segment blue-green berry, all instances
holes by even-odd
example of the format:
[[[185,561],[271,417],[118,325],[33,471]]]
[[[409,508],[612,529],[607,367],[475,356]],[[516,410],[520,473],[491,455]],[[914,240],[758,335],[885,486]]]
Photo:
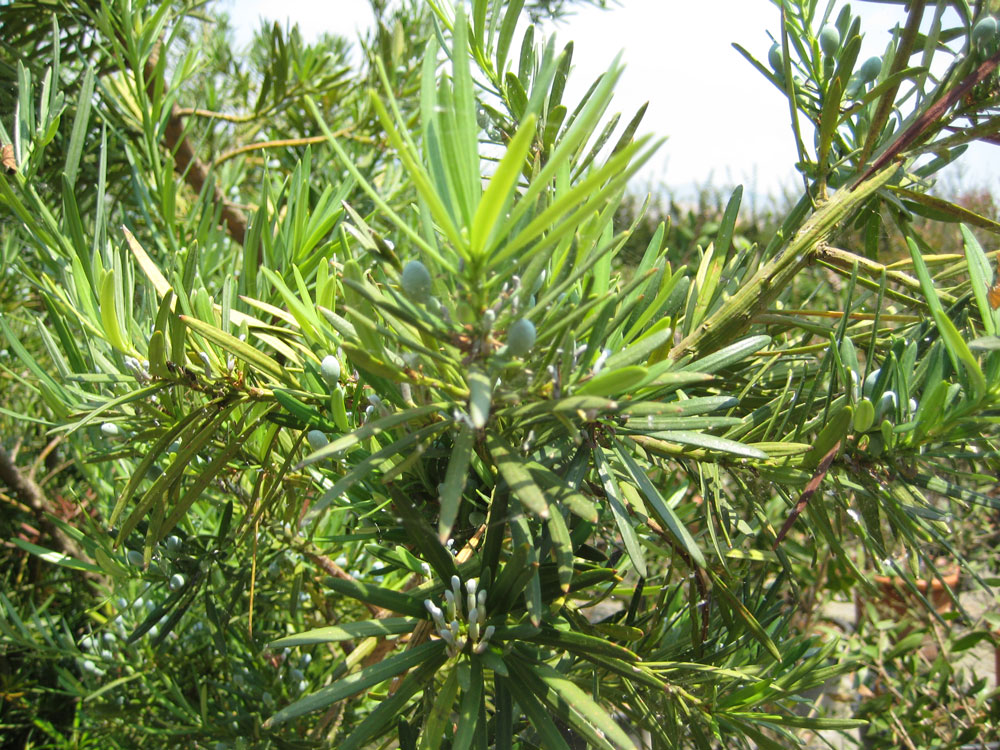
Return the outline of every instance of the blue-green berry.
[[[778,73],[782,73],[784,69],[781,45],[774,43],[769,50],[768,55],[768,61],[774,71]]]
[[[314,429],[309,431],[307,434],[307,440],[312,450],[316,451],[330,443],[327,437],[322,431]]]
[[[513,324],[508,330],[507,335],[507,350],[510,355],[517,357],[523,357],[530,351],[534,344],[536,339],[536,329],[534,325],[530,320],[524,319],[520,319]]]
[[[425,265],[419,260],[411,260],[404,266],[401,277],[401,283],[404,293],[412,300],[419,303],[425,302],[431,295],[432,280],[429,272]]]
[[[320,367],[322,377],[331,386],[339,382],[341,374],[341,367],[339,361],[332,355],[327,355],[322,361]]]
[[[864,83],[868,83],[877,79],[882,69],[882,62],[881,58],[874,56],[865,61],[860,68],[858,73],[860,80]]]
[[[994,17],[988,15],[981,18],[974,26],[972,32],[972,39],[973,45],[977,52],[984,56],[991,54],[995,50],[998,39],[998,23]]]
[[[821,29],[818,37],[821,50],[827,57],[834,57],[840,46],[840,33],[836,26],[832,24],[826,24]]]

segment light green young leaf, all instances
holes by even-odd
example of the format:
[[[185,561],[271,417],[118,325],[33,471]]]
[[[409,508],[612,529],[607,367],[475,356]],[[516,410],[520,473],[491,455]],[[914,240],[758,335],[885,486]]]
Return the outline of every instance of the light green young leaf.
[[[483,255],[487,248],[499,218],[510,203],[527,156],[535,137],[536,121],[535,115],[530,115],[522,121],[507,148],[477,206],[471,229],[471,246],[472,254],[477,257]]]
[[[989,302],[989,291],[994,282],[1000,283],[1000,279],[995,278],[989,260],[975,236],[964,223],[960,227],[964,242],[964,249],[969,271],[970,281],[979,311],[986,335],[993,336],[997,334],[1000,314]]]
[[[917,244],[912,237],[906,237],[917,276],[921,283],[921,287],[942,338],[949,353],[956,363],[962,365],[968,375],[972,399],[978,402],[986,392],[986,379],[976,359],[954,324],[947,316],[937,295],[932,278]]]
[[[235,336],[219,329],[213,325],[193,317],[181,315],[180,320],[189,328],[255,368],[259,371],[268,375],[280,382],[289,383],[288,375],[277,361]]]
[[[459,690],[458,669],[453,667],[448,673],[433,699],[421,735],[420,750],[434,750],[440,746],[442,738],[446,736],[451,723],[454,706]]]

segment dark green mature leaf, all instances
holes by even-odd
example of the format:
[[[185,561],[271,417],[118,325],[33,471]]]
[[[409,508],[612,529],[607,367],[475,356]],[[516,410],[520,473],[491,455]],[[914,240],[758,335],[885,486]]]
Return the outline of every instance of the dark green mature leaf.
[[[385,618],[381,619],[355,622],[337,626],[329,626],[311,630],[277,639],[268,644],[269,648],[276,649],[321,643],[337,642],[359,638],[395,635],[412,631],[416,624],[422,621],[412,618]]]
[[[627,553],[639,575],[645,578],[647,574],[644,552],[640,544],[632,521],[625,507],[617,481],[604,453],[599,445],[595,445],[593,449],[597,470],[606,494],[608,502]]]
[[[633,457],[619,441],[615,439],[614,446],[616,453],[631,476],[649,504],[650,511],[663,523],[696,565],[704,567],[706,563],[700,549],[690,533],[671,507],[670,502],[663,498],[659,491]]]
[[[459,573],[453,555],[444,545],[438,537],[422,509],[418,508],[409,495],[394,484],[389,483],[385,485],[412,541],[423,554],[428,563],[443,581],[447,581]]]
[[[330,685],[302,698],[274,714],[264,722],[263,727],[267,729],[308,713],[322,709],[380,683],[405,671],[416,667],[439,656],[445,649],[444,641],[433,641],[395,654],[343,678]]]
[[[524,506],[528,510],[543,519],[549,517],[548,501],[542,491],[535,482],[524,463],[504,441],[500,436],[493,431],[489,431],[486,437],[486,445],[496,463],[501,475],[511,491]]]
[[[324,580],[324,586],[339,594],[379,607],[401,614],[423,619],[427,619],[427,612],[421,600],[407,594],[390,589],[358,581],[330,577]]]
[[[446,652],[442,649],[425,660],[410,672],[393,693],[383,700],[378,705],[354,730],[350,735],[338,744],[339,750],[361,750],[371,739],[380,735],[390,728],[411,698],[426,685],[432,682],[438,671],[447,658]]]
[[[519,659],[511,659],[508,663],[512,671],[553,711],[583,735],[595,747],[624,750],[636,750],[636,746],[629,737],[597,702],[568,678],[549,665],[539,662],[525,662]]]

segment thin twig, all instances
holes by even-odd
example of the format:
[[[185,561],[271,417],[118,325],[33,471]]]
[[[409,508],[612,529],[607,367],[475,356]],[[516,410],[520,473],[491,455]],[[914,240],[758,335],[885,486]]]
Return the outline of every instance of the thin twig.
[[[316,136],[256,142],[243,145],[225,152],[214,160],[213,166],[217,166],[226,161],[247,152],[264,149],[290,147],[322,143],[327,141],[327,135]],[[354,127],[347,127],[334,132],[333,137],[349,137],[361,143],[374,144],[374,140],[367,137],[350,135]]]
[[[931,132],[933,127],[946,113],[951,106],[963,98],[970,90],[990,76],[1000,63],[1000,52],[997,52],[971,73],[957,86],[923,112],[871,165],[854,185],[858,186],[895,159],[907,148]]]
[[[774,541],[772,549],[776,550],[798,517],[805,509],[809,500],[820,486],[841,446],[841,440],[834,445],[821,460],[814,474],[802,492],[798,502],[787,519]]]
[[[190,140],[185,134],[183,110],[175,103],[171,108],[164,132],[163,143],[173,156],[175,169],[198,194],[202,191],[209,180],[209,167],[198,158]],[[213,182],[211,188],[214,199],[222,208],[222,216],[231,239],[243,246],[248,226],[248,218],[239,205],[227,198],[219,186]],[[144,73],[148,92],[153,95],[157,63],[161,47],[159,43],[144,64]]]
[[[15,463],[13,458],[4,448],[0,447],[0,480],[9,487],[15,497],[30,509],[37,523],[39,531],[46,537],[50,545],[63,554],[74,559],[87,562],[92,562],[79,545],[55,523],[48,516],[55,515],[52,506],[37,483],[29,476],[21,472]],[[104,580],[97,574],[85,572],[83,576],[98,583]]]
[[[251,122],[260,117],[260,114],[246,115],[241,115],[229,114],[215,111],[196,108],[178,108],[177,114],[183,117],[195,116],[221,120],[234,123],[241,124]]]

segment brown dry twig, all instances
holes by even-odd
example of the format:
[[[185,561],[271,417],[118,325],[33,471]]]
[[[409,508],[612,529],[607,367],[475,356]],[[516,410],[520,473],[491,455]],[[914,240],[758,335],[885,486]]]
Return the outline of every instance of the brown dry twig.
[[[173,156],[175,169],[196,192],[201,193],[209,179],[209,166],[199,159],[189,138],[185,134],[183,110],[175,103],[171,109],[164,132],[163,143]],[[244,243],[248,226],[248,218],[240,206],[227,198],[219,186],[213,183],[211,187],[215,202],[221,205],[223,219],[230,237],[241,245]],[[144,64],[144,73],[148,91],[152,94],[155,85],[156,69],[160,48],[159,43]]]
[[[36,520],[38,529],[56,551],[80,561],[92,562],[75,540],[49,518],[57,514],[41,488],[31,477],[20,470],[16,464],[12,455],[0,446],[0,482],[7,485],[15,497],[30,510]],[[84,572],[84,577],[95,582],[103,582],[103,577],[94,573]]]

